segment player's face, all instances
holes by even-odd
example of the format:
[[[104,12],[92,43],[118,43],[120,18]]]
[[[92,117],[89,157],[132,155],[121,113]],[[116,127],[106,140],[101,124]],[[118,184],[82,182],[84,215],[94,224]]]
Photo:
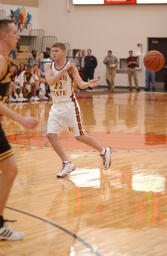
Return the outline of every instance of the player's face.
[[[10,50],[15,50],[17,42],[19,41],[19,37],[17,33],[17,29],[14,23],[12,23],[8,25],[9,29],[6,36],[6,42],[8,49],[8,50],[12,51]]]
[[[65,57],[65,52],[61,49],[57,47],[56,48],[52,48],[52,55],[54,60],[57,61],[58,61]]]

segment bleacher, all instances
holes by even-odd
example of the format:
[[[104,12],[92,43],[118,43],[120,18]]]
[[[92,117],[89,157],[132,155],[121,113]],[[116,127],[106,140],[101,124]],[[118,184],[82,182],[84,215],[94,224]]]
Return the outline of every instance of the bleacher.
[[[27,64],[28,59],[30,54],[30,46],[26,45],[21,45],[19,50],[16,54],[16,59],[13,60],[13,63],[16,65],[18,65],[22,63]]]

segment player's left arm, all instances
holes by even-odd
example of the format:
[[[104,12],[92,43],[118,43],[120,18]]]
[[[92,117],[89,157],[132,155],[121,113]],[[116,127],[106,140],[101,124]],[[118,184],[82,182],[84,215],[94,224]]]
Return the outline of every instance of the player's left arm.
[[[75,84],[81,89],[85,89],[89,87],[93,88],[97,86],[98,84],[98,80],[94,79],[93,79],[88,82],[84,82],[81,78],[78,71],[77,67],[73,64],[69,70],[69,72],[72,77]]]

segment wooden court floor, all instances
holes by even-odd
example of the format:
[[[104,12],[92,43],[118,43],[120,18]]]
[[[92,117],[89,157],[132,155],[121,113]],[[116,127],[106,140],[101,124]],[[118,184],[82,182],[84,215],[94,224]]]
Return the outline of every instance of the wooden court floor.
[[[69,157],[77,166],[76,170],[64,179],[57,179],[56,174],[61,166],[61,162],[49,144],[46,137],[46,124],[51,103],[43,102],[31,104],[25,103],[10,104],[9,107],[22,114],[35,116],[39,121],[39,126],[33,131],[26,130],[16,123],[5,118],[3,125],[8,135],[9,140],[13,146],[19,169],[19,173],[12,190],[5,213],[5,218],[18,220],[11,226],[25,232],[25,240],[15,242],[0,242],[0,256],[87,256],[91,255],[112,256],[167,256],[167,94],[159,93],[141,93],[129,93],[105,95],[95,95],[88,97],[79,97],[84,127],[88,134],[94,137],[100,144],[112,146],[113,152],[112,167],[108,170],[103,172],[101,159],[97,152],[75,140],[72,135],[64,131],[60,136],[63,145]]]

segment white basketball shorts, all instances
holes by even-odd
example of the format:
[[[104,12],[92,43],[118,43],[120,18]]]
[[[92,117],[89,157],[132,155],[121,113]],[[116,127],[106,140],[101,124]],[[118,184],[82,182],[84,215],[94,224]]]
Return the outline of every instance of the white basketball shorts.
[[[82,126],[80,111],[80,108],[78,103],[76,99],[73,101],[65,102],[61,102],[56,104],[54,103],[51,108],[49,115],[47,127],[47,134],[50,133],[55,133],[57,134],[61,132],[61,130],[68,130],[74,133],[75,137],[77,136],[84,135],[84,132]]]

